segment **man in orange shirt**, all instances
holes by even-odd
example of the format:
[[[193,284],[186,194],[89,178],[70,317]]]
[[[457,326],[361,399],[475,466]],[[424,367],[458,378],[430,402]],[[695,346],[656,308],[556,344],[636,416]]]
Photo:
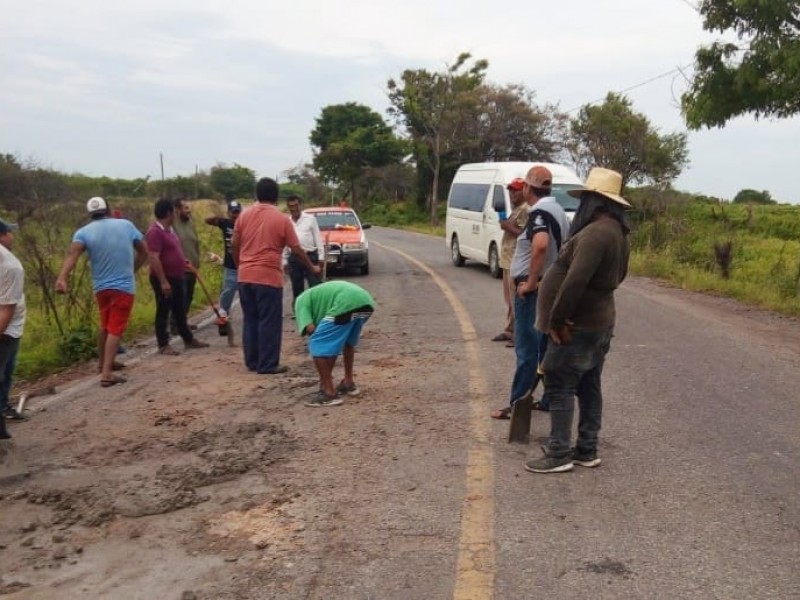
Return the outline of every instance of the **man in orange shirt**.
[[[244,320],[242,339],[245,364],[248,370],[263,374],[276,374],[286,372],[288,368],[279,364],[282,335],[283,282],[282,256],[284,248],[288,246],[299,261],[310,272],[318,275],[321,271],[320,267],[311,263],[299,242],[293,226],[287,215],[277,209],[279,190],[278,183],[269,178],[262,178],[257,183],[256,194],[257,203],[245,209],[236,221],[231,242],[232,255],[237,268],[239,296]]]

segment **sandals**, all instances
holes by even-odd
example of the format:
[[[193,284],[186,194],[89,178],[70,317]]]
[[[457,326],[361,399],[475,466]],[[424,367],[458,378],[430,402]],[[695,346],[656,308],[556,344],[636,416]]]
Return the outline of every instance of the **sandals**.
[[[105,388],[118,384],[126,383],[127,379],[121,376],[117,375],[112,375],[112,377],[108,379],[101,379],[101,386]]]
[[[514,340],[513,339],[513,337],[507,333],[506,332],[502,332],[491,339],[491,341],[497,342]]]
[[[491,418],[501,420],[508,420],[511,418],[511,414],[512,408],[510,407],[503,407],[505,408],[495,410],[490,413]]]

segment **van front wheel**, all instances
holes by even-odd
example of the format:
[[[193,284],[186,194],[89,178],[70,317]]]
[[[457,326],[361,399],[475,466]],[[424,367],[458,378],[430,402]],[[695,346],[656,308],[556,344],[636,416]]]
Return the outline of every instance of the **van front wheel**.
[[[499,264],[499,258],[497,248],[495,244],[491,244],[489,251],[488,259],[489,269],[490,275],[495,278],[502,278],[502,269]]]
[[[465,262],[464,258],[460,252],[460,248],[457,236],[454,235],[451,242],[451,259],[454,266],[459,267],[463,266]]]

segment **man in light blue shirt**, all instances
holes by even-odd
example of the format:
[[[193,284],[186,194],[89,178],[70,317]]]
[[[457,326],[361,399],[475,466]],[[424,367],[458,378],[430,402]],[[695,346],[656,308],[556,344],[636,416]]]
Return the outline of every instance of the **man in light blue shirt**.
[[[127,381],[123,377],[113,374],[115,357],[133,307],[135,288],[135,271],[149,259],[141,232],[128,220],[112,218],[106,201],[99,197],[93,197],[87,203],[87,210],[90,214],[91,222],[76,232],[56,283],[56,292],[66,293],[68,288],[68,277],[83,252],[87,252],[92,274],[93,288],[100,313],[100,331],[98,346],[102,386],[106,387]]]

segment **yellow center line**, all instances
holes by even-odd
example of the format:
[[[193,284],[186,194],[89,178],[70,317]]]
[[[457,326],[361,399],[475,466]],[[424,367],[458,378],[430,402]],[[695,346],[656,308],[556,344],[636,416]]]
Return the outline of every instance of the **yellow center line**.
[[[488,387],[482,373],[477,333],[467,310],[449,285],[433,270],[415,258],[399,250],[374,242],[370,243],[397,254],[426,272],[441,290],[451,306],[460,325],[465,345],[469,376],[470,425],[471,435],[466,471],[466,491],[463,503],[455,585],[452,600],[487,600],[493,597],[495,563],[494,548],[494,530],[493,463],[489,423],[486,413],[488,398]]]

